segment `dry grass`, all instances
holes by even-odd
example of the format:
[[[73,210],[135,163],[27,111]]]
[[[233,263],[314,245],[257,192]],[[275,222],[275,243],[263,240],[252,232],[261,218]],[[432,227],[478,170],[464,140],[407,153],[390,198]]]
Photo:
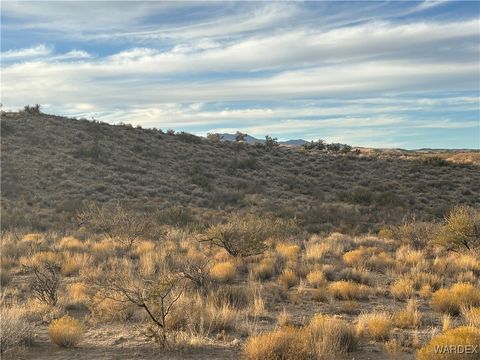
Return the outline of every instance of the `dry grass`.
[[[469,326],[463,326],[445,331],[436,336],[417,352],[416,357],[419,360],[455,360],[459,359],[466,360],[473,360],[478,359],[478,351],[474,352],[459,354],[454,354],[449,351],[445,351],[439,355],[437,348],[444,350],[446,346],[448,350],[452,345],[457,346],[469,346],[471,347],[480,345],[480,329]]]
[[[214,265],[213,266],[210,270],[211,277],[218,281],[224,283],[228,283],[232,282],[235,278],[237,274],[236,265],[231,262],[221,262],[223,263],[218,263]]]
[[[300,252],[300,248],[298,245],[285,243],[280,243],[276,245],[276,250],[281,256],[290,260],[295,260],[298,256]]]
[[[414,282],[412,279],[405,277],[401,277],[394,282],[390,287],[390,293],[394,299],[404,301],[410,298],[414,295]]]
[[[480,328],[480,307],[463,307],[461,313],[464,318],[469,325],[472,326]]]
[[[77,345],[82,339],[85,329],[81,322],[69,316],[63,316],[61,319],[55,320],[49,325],[48,330],[48,335],[51,341],[57,345],[61,347],[73,347]]]
[[[452,315],[456,315],[460,314],[462,307],[476,306],[480,306],[480,289],[468,283],[458,283],[447,289],[441,289],[435,292],[432,296],[431,303],[434,310],[451,314]]]
[[[294,270],[290,269],[285,269],[279,277],[278,280],[279,284],[286,290],[298,284],[299,282],[299,278]]]
[[[413,328],[417,328],[420,326],[421,322],[422,315],[418,309],[417,304],[415,300],[410,300],[405,308],[396,312],[394,315],[394,321],[395,325],[403,329]]]
[[[318,287],[326,286],[325,285],[327,281],[323,272],[319,270],[316,270],[309,272],[306,277],[308,284],[315,288],[320,288]]]
[[[363,314],[358,317],[357,328],[357,334],[361,336],[366,334],[375,340],[384,340],[388,338],[392,329],[392,321],[391,316],[384,312],[376,312],[374,313]]]
[[[370,287],[352,282],[348,281],[338,281],[329,284],[328,289],[330,293],[334,298],[342,300],[363,300],[368,298],[372,291]]]
[[[342,320],[322,315],[316,315],[307,326],[300,328],[296,328],[289,326],[283,326],[276,330],[251,337],[247,341],[244,348],[244,356],[248,359],[268,360],[271,359],[299,360],[308,359],[331,359],[338,358],[338,356],[354,350],[356,345],[356,339],[354,330],[349,324]]]
[[[276,274],[276,265],[275,260],[276,259],[270,257],[262,259],[258,265],[254,267],[252,273],[254,278],[258,280],[265,280],[269,279]]]
[[[310,359],[310,354],[307,341],[309,341],[305,335],[305,330],[291,327],[282,327],[280,329],[254,336],[248,339],[244,347],[244,355],[247,360],[276,360],[280,359],[291,360],[295,359],[302,360]]]
[[[319,359],[323,359],[329,354],[331,357],[353,351],[355,349],[357,341],[356,342],[355,332],[352,326],[343,320],[323,315],[316,315],[310,322],[307,329],[309,333],[310,341],[315,357]]]
[[[11,307],[9,308],[1,307],[1,315],[0,349],[2,355],[6,355],[15,356],[22,347],[30,345],[33,340],[33,325],[28,322],[26,318],[25,310],[18,307]]]

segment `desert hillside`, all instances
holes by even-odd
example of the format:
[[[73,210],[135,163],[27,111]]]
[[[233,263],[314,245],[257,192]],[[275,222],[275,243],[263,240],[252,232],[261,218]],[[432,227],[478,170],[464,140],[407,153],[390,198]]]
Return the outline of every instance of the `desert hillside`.
[[[429,221],[441,218],[455,204],[480,204],[478,152],[441,152],[362,149],[360,153],[339,154],[294,147],[280,146],[270,150],[263,146],[222,142],[218,143],[189,134],[138,128],[127,125],[114,126],[103,123],[21,111],[2,114],[1,130],[2,192],[2,224],[5,228],[23,226],[42,230],[68,228],[73,215],[87,201],[104,202],[121,201],[138,210],[150,212],[177,207],[189,212],[189,216],[208,221],[212,216],[240,209],[290,218],[296,218],[310,231],[360,233],[377,230],[386,224],[398,224],[412,217]]]
[[[319,142],[300,147],[222,142],[215,135],[202,138],[185,133],[119,126],[42,114],[29,108],[17,113],[2,113],[2,223],[0,275],[1,355],[7,359],[184,359],[311,360],[366,359],[437,360],[437,347],[458,344],[471,351],[480,340],[480,261],[479,168],[474,151],[408,151],[396,149],[320,150]]]

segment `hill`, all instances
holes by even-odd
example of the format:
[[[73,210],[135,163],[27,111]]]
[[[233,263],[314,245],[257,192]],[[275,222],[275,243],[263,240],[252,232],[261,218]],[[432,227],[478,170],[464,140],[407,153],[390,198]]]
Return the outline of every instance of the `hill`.
[[[270,151],[261,144],[253,145],[224,142],[217,143],[186,133],[166,134],[158,130],[137,128],[127,125],[114,125],[24,111],[2,113],[1,129],[2,191],[2,227],[25,226],[41,229],[67,227],[73,215],[85,201],[109,202],[119,200],[143,211],[171,211],[173,206],[180,207],[196,218],[208,220],[210,216],[237,210],[245,210],[297,218],[311,231],[340,231],[352,233],[376,231],[384,225],[401,223],[408,216],[429,220],[441,217],[455,204],[463,203],[472,205],[480,203],[480,173],[478,165],[457,162],[478,159],[478,152],[466,151],[457,153],[428,151],[428,153],[366,149],[359,154],[340,154],[305,150],[301,147],[280,146]]]

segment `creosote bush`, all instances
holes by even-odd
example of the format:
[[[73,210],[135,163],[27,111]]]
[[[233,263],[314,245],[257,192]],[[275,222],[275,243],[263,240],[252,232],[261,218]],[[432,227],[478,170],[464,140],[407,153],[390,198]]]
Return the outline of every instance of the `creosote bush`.
[[[457,206],[448,214],[445,220],[445,224],[440,229],[436,237],[435,241],[450,250],[465,250],[474,251],[480,249],[480,211],[476,209],[466,206]]]
[[[288,221],[280,219],[263,218],[250,214],[245,215],[237,214],[229,215],[228,222],[211,226],[206,232],[201,241],[207,241],[226,250],[231,256],[238,257],[244,257],[261,254],[266,250],[267,246],[265,242],[268,239],[274,237],[284,237],[296,233],[298,229],[294,221]]]
[[[81,340],[85,331],[83,324],[79,321],[67,315],[55,320],[49,325],[48,330],[48,335],[51,341],[57,345],[61,347],[73,347],[77,345]]]

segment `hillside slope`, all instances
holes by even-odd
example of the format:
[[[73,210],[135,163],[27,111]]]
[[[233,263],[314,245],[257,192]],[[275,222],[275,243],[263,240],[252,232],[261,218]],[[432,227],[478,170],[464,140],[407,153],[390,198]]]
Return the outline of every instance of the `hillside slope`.
[[[290,217],[297,216],[309,230],[361,232],[376,230],[384,224],[400,223],[406,215],[413,214],[418,218],[430,219],[442,216],[453,204],[462,203],[475,205],[480,203],[480,172],[478,166],[462,164],[440,164],[425,161],[418,153],[408,156],[373,152],[357,155],[326,154],[314,151],[306,152],[301,148],[280,147],[270,151],[261,146],[230,143],[216,143],[188,134],[168,135],[156,130],[117,126],[56,116],[20,112],[2,114],[1,158],[2,162],[2,225],[6,228],[12,226],[31,226],[42,229],[53,227],[64,228],[85,200],[104,202],[121,200],[140,210],[168,209],[175,205],[187,207],[200,217],[207,217],[209,213],[244,209]]]

